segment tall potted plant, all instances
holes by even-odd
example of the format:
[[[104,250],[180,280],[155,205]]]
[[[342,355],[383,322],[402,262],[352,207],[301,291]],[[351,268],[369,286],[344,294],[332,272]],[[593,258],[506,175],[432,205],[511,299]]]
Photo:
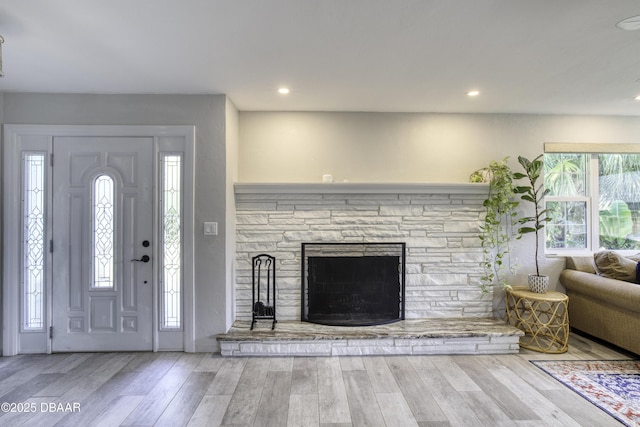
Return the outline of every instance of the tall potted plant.
[[[507,281],[507,274],[512,272],[512,266],[510,260],[510,242],[517,236],[517,207],[519,203],[514,197],[514,175],[507,163],[508,157],[498,161],[491,161],[488,167],[475,171],[470,177],[470,182],[489,182],[489,193],[483,204],[485,211],[484,221],[480,227],[479,237],[483,251],[483,274],[481,278],[481,288],[483,292],[487,292],[494,286],[500,286],[504,288],[509,288]]]
[[[524,170],[524,173],[514,172],[514,179],[526,179],[527,184],[516,186],[513,191],[520,196],[521,200],[533,204],[534,210],[533,216],[528,216],[520,218],[518,222],[521,224],[519,231],[520,237],[525,234],[531,233],[535,233],[535,274],[530,274],[528,277],[529,288],[534,292],[543,293],[547,291],[549,286],[549,277],[545,275],[541,275],[539,265],[540,232],[544,227],[545,223],[552,219],[547,215],[548,211],[543,205],[544,197],[549,193],[550,189],[545,189],[543,183],[539,182],[542,177],[543,168],[544,164],[542,159],[543,155],[540,155],[532,160],[519,156],[518,161]]]

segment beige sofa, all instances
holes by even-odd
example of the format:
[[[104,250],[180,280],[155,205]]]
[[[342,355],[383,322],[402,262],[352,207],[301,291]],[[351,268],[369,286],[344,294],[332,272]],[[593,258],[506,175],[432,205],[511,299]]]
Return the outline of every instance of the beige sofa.
[[[560,283],[564,286],[569,297],[569,321],[571,327],[606,341],[640,355],[640,285],[620,280],[603,277],[596,273],[593,257],[568,257],[566,269],[560,274]]]

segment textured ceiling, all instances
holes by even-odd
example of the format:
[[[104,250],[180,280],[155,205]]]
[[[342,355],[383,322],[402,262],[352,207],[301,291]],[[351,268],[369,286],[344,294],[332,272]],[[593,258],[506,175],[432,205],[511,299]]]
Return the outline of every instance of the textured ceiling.
[[[111,93],[226,93],[240,110],[277,110],[593,114],[640,115],[640,103],[633,98],[640,93],[640,31],[623,31],[614,26],[619,20],[640,14],[639,0],[327,0],[1,0],[0,5],[0,35],[4,36],[3,67],[5,77],[0,79],[0,91]],[[282,97],[275,91],[281,84],[291,87],[291,94]],[[481,95],[472,99],[465,95],[469,89],[480,89]]]

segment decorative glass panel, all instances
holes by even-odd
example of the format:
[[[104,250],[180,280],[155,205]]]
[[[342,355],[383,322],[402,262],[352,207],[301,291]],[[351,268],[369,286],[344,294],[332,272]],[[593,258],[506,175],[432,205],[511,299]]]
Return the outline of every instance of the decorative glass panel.
[[[161,324],[163,329],[173,329],[181,327],[181,294],[182,276],[181,243],[181,155],[164,155],[163,159],[162,206],[161,218],[162,234],[162,258],[163,262],[162,271],[162,315]]]
[[[114,183],[112,178],[107,175],[101,175],[96,178],[94,185],[93,212],[94,229],[93,232],[93,273],[94,277],[93,286],[96,288],[112,288],[114,285]]]
[[[23,273],[24,299],[24,330],[41,330],[44,326],[44,298],[45,274],[45,154],[27,154],[24,158],[24,184],[23,215],[24,231],[23,254],[24,269]]]

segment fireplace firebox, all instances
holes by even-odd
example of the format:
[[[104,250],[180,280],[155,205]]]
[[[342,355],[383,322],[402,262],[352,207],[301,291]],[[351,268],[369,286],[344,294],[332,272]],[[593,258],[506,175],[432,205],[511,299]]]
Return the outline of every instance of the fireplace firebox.
[[[388,323],[404,319],[405,281],[405,243],[302,243],[302,293],[302,321],[328,325],[349,326],[364,326]]]

